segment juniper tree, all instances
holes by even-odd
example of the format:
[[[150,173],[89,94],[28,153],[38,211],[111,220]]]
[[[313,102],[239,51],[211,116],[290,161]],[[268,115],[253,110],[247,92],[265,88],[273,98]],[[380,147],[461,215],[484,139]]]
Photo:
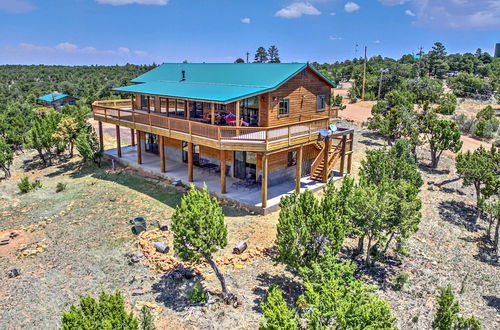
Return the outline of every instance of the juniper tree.
[[[353,184],[352,179],[346,177],[340,190],[336,189],[333,180],[329,182],[325,189],[325,196],[321,201],[317,200],[311,192],[307,190],[300,194],[293,194],[283,197],[280,203],[281,208],[277,228],[277,243],[279,255],[278,260],[296,269],[308,265],[319,257],[326,249],[330,249],[333,253],[338,253],[342,245],[346,233],[349,214],[349,202]]]
[[[262,330],[272,330],[287,329],[294,330],[299,329],[297,322],[296,312],[293,310],[288,308],[286,302],[283,298],[281,288],[272,285],[268,292],[267,298],[260,305],[264,316],[266,320],[266,323],[261,323],[259,328]]]
[[[0,138],[0,168],[4,173],[5,178],[9,178],[11,174],[10,171],[10,166],[12,165],[13,159],[13,153],[10,146],[7,143],[4,138]]]
[[[99,301],[96,301],[92,296],[87,296],[80,299],[79,307],[72,305],[69,311],[64,313],[62,319],[62,324],[61,329],[67,330],[80,329],[90,330],[93,329],[115,329],[132,330],[139,329],[138,322],[132,313],[127,313],[125,309],[123,298],[118,290],[115,294],[106,294],[103,290],[99,297]]]
[[[81,156],[85,162],[92,162],[100,167],[100,161],[102,157],[102,151],[98,140],[97,135],[94,130],[90,127],[87,131],[83,130],[77,136],[75,144],[78,151]]]
[[[457,153],[461,148],[463,144],[461,140],[461,134],[458,126],[456,122],[442,119],[435,119],[428,122],[429,142],[431,157],[431,167],[436,169],[443,151],[448,150]]]
[[[481,213],[480,206],[482,198],[482,190],[487,186],[492,187],[493,182],[497,182],[500,171],[500,154],[494,146],[491,147],[490,152],[481,146],[472,152],[468,151],[465,153],[459,153],[456,158],[456,168],[458,176],[462,178],[464,186],[468,186],[473,185],[475,189],[476,197],[477,218],[479,218]]]
[[[78,136],[78,126],[76,122],[72,117],[67,116],[62,118],[58,124],[56,129],[53,135],[54,139],[56,140],[55,143],[60,145],[62,149],[69,149],[69,153],[70,157],[73,157],[74,144]]]
[[[222,289],[222,295],[226,302],[230,295],[227,289],[224,277],[213,258],[213,254],[227,245],[227,228],[224,222],[224,217],[222,209],[218,201],[214,198],[210,197],[206,185],[201,191],[197,189],[192,185],[188,193],[183,196],[179,205],[176,206],[172,219],[172,228],[174,235],[174,249],[176,253],[183,261],[196,262],[205,261],[211,266],[219,281]]]
[[[455,299],[452,288],[448,285],[447,287],[443,287],[439,289],[439,295],[437,299],[438,305],[432,324],[432,329],[445,330],[478,330],[482,329],[478,320],[474,316],[467,318],[459,315],[460,309],[458,302]]]

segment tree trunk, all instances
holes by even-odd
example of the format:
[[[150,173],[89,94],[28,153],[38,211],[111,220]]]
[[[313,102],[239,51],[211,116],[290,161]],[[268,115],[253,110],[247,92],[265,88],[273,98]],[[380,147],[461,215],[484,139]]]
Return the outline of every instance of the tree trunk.
[[[72,142],[70,142],[70,157],[73,158],[74,154],[74,143]]]
[[[225,280],[216,263],[213,259],[209,257],[205,257],[207,261],[210,265],[214,271],[221,285],[222,291],[222,295],[224,300],[228,297],[228,293],[226,285]]]
[[[9,168],[7,166],[1,165],[1,169],[3,170],[5,174],[5,178],[8,179],[6,178],[10,178],[11,174]]]
[[[499,254],[499,241],[500,223],[500,217],[497,217],[497,223],[495,228],[494,243],[494,249],[497,256],[498,258]]]
[[[369,234],[369,237],[366,256],[365,262],[368,267],[370,261],[371,245],[372,238]]]
[[[417,147],[415,144],[413,147],[412,153],[413,152],[415,163],[418,163],[417,151]]]
[[[431,149],[431,168],[436,168],[437,166],[437,161],[438,163],[437,156],[436,150]]]
[[[365,235],[361,235],[363,236],[359,237],[358,242],[357,252],[358,254],[362,254],[363,253],[364,245],[364,241]]]
[[[481,211],[479,207],[480,204],[481,194],[480,182],[475,182],[474,184],[476,192],[476,207],[477,211],[476,218],[475,222],[477,223],[480,217],[481,213]]]
[[[48,163],[47,162],[47,160],[45,158],[43,154],[43,150],[41,149],[37,149],[37,151],[44,164]]]
[[[488,218],[488,222],[487,237],[490,241],[491,239],[491,231],[494,220],[494,217],[491,215],[489,215]]]
[[[383,255],[385,255],[388,248],[394,236],[394,232],[393,231],[390,235],[390,236],[385,246],[383,253]]]

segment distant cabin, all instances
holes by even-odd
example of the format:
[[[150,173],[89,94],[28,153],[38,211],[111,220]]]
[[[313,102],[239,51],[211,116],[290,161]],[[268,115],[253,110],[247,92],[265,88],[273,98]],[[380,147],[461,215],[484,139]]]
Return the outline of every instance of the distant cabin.
[[[46,95],[42,96],[37,99],[37,104],[44,105],[42,106],[48,107],[59,108],[57,107],[63,106],[67,104],[72,105],[74,105],[76,100],[78,100],[78,98],[73,97],[69,95],[57,92],[53,92]]]

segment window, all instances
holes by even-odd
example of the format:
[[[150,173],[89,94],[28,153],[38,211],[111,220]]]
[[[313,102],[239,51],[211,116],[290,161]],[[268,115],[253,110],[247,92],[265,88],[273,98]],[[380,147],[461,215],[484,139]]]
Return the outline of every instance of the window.
[[[325,96],[323,95],[317,95],[317,111],[321,111],[325,110]]]
[[[289,99],[280,99],[279,104],[278,116],[280,117],[283,116],[288,116],[289,114]]]
[[[174,99],[168,99],[168,115],[171,116],[175,116],[176,114],[176,100]]]
[[[151,96],[148,97],[149,110],[152,111],[156,111],[155,106],[155,97]]]
[[[163,113],[167,113],[168,103],[168,99],[164,98],[160,98],[160,112]]]
[[[216,104],[216,110],[221,111],[225,111],[226,109],[226,105],[224,104]]]
[[[189,102],[190,116],[190,118],[203,118],[203,103],[201,102]]]
[[[176,115],[181,117],[185,117],[185,101],[183,100],[177,100],[176,111]]]
[[[148,97],[144,95],[142,95],[140,96],[141,108],[143,110],[148,110]]]
[[[288,152],[288,166],[295,166],[297,163],[297,151],[292,151]]]

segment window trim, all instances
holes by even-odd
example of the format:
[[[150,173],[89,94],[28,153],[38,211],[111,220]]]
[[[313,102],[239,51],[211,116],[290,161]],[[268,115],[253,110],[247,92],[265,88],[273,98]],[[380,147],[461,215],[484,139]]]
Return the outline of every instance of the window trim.
[[[317,112],[321,112],[326,110],[326,96],[323,94],[321,94],[316,96],[316,110]],[[322,98],[323,107],[321,108],[319,108],[319,98]]]
[[[288,98],[280,98],[278,102],[278,118],[285,117],[289,116],[290,114],[290,99]],[[286,102],[287,106],[287,113],[285,114],[281,114],[281,108],[280,104],[283,102]]]

